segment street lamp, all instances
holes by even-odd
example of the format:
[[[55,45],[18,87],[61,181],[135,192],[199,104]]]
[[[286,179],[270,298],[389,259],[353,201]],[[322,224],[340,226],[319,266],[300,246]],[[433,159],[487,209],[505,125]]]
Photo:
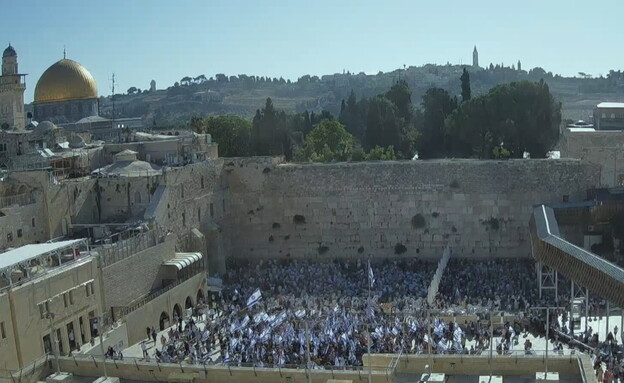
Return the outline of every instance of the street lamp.
[[[546,338],[545,361],[545,368],[544,379],[547,379],[548,373],[548,345],[550,340],[549,339],[549,328],[550,324],[549,315],[551,311],[549,310],[556,310],[561,309],[565,310],[565,308],[563,307],[531,307],[530,310],[546,310]]]
[[[103,313],[97,318],[98,322],[98,331],[100,347],[102,353],[104,374],[105,378],[108,378],[107,372],[106,361],[106,355],[104,351],[103,340],[103,334],[105,317],[106,313]]]
[[[46,317],[49,321],[50,335],[50,339],[51,343],[52,351],[55,357],[56,367],[56,371],[57,375],[60,374],[60,368],[58,356],[58,342],[60,342],[60,338],[55,340],[56,337],[54,333],[53,326],[53,320],[55,316],[56,315],[50,312],[47,312]],[[54,344],[55,343],[57,343],[57,347],[55,351]]]

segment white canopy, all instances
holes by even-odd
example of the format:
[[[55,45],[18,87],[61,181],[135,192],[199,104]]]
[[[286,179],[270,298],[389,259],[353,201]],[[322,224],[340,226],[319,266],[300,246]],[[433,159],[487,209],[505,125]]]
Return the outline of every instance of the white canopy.
[[[203,258],[202,253],[176,253],[174,258],[164,262],[164,265],[169,266],[175,266],[179,270],[185,267],[187,267],[193,263],[198,261]]]
[[[29,244],[0,254],[0,270],[35,259],[46,254],[73,246],[78,243],[86,240],[84,239],[75,239],[77,240],[58,241],[60,242],[37,244]]]

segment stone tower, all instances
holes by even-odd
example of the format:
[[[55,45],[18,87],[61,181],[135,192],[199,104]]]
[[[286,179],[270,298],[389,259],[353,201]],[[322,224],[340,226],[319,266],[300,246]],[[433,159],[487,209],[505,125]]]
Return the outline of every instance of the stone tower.
[[[479,67],[478,52],[476,46],[476,44],[473,51],[473,66],[474,68],[478,68]]]
[[[25,80],[25,74],[19,74],[18,70],[17,55],[13,47],[10,45],[4,50],[2,58],[2,74],[0,77],[0,128],[4,130],[14,129],[17,130],[25,130],[24,102]]]
[[[156,90],[156,84],[155,80],[151,80],[150,85],[150,92],[155,92]]]

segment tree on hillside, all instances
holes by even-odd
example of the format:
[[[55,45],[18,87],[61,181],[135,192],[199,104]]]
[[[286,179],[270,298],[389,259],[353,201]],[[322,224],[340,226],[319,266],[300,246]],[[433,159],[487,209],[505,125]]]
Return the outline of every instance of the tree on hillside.
[[[423,97],[421,105],[423,109],[422,124],[419,125],[420,135],[416,144],[420,158],[436,158],[447,156],[448,141],[444,128],[444,120],[457,108],[457,102],[446,90],[439,88],[430,88]]]
[[[468,101],[471,97],[471,93],[470,76],[466,68],[464,68],[462,74],[460,78],[461,82],[461,90],[462,102]]]
[[[292,153],[290,151],[290,141],[286,123],[286,114],[282,111],[277,111],[274,107],[271,98],[266,98],[265,107],[261,110],[257,110],[252,123],[252,155],[286,155],[288,159]]]
[[[344,104],[344,108],[339,115],[339,121],[344,124],[347,130],[359,140],[363,140],[365,129],[364,122],[360,108],[363,104],[358,104],[355,93],[352,89],[349,96]]]
[[[130,87],[127,91],[128,96],[129,95],[133,95],[133,94],[137,93],[138,89],[137,88],[133,86],[134,87]]]
[[[397,159],[394,150],[393,145],[385,148],[377,146],[370,150],[370,152],[365,155],[365,160],[370,161],[388,161]]]
[[[207,81],[208,81],[205,75],[203,74],[201,74],[194,78],[193,81],[198,84],[201,84]]]
[[[403,119],[407,123],[411,122],[412,114],[411,91],[409,86],[405,80],[400,80],[393,85],[389,91],[384,94],[397,108],[397,116]]]
[[[202,133],[206,133],[211,134],[212,139],[218,143],[219,156],[224,157],[237,157],[250,156],[251,132],[251,121],[235,116],[211,116],[203,120]]]
[[[400,147],[403,142],[403,135],[401,122],[398,116],[399,113],[397,107],[389,99],[382,95],[380,95],[370,100],[366,121],[366,130],[364,138],[364,149],[369,150],[376,146],[386,147],[389,146]]]
[[[446,121],[447,135],[454,140],[455,149],[459,148],[457,155],[485,158],[492,158],[504,149],[511,158],[523,158],[526,151],[533,158],[544,158],[557,142],[561,120],[561,106],[551,95],[547,84],[542,79],[539,83],[524,81],[499,85],[491,89],[487,94],[463,103]]]
[[[304,147],[295,154],[296,161],[307,162],[320,162],[343,161],[349,160],[352,154],[354,146],[354,139],[352,135],[345,130],[344,126],[335,120],[326,119],[319,123],[305,138]]]
[[[184,76],[180,81],[180,84],[184,86],[185,85],[187,86],[191,84],[192,78],[188,76]]]

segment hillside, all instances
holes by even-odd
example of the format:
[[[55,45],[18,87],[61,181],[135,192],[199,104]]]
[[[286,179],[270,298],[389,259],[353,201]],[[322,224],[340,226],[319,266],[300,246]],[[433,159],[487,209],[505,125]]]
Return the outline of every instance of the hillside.
[[[226,114],[252,118],[256,110],[263,106],[266,98],[271,97],[276,108],[292,113],[306,110],[317,112],[327,110],[335,114],[339,112],[341,102],[353,89],[358,97],[370,97],[386,91],[395,82],[400,79],[406,80],[413,92],[412,103],[419,108],[422,95],[431,87],[440,87],[458,96],[460,92],[460,76],[464,66],[454,65],[428,65],[372,75],[347,73],[321,76],[304,76],[293,82],[284,80],[242,75],[229,77],[219,74],[208,79],[202,75],[195,78],[188,77],[166,89],[114,96],[117,117],[131,117],[140,116],[158,125],[184,124],[193,116],[222,115]],[[538,67],[528,71],[498,66],[475,70],[469,67],[473,95],[482,94],[499,83],[524,80],[537,81],[544,78],[552,93],[562,102],[563,119],[590,119],[592,108],[600,101],[624,101],[624,73],[612,71],[606,78],[568,78],[554,75]],[[101,115],[112,116],[112,102],[110,96],[100,98]]]

